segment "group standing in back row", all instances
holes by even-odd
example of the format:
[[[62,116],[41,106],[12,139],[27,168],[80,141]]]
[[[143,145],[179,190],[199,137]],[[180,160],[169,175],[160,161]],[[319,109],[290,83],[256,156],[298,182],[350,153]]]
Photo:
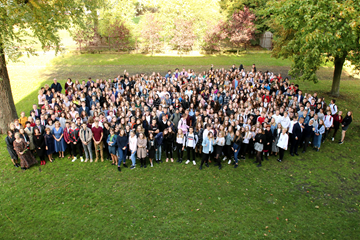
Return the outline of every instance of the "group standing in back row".
[[[341,127],[341,137],[339,144],[344,142],[346,132],[352,121],[352,112],[343,113],[338,110],[335,99],[331,100],[329,104],[315,93],[305,93],[287,79],[268,71],[257,71],[255,64],[247,72],[242,65],[228,69],[210,69],[201,73],[196,73],[192,70],[170,71],[164,76],[159,73],[131,75],[127,72],[112,79],[90,79],[81,82],[68,79],[63,88],[55,79],[51,86],[47,85],[39,90],[38,103],[34,104],[27,117],[24,111],[20,117],[10,124],[6,139],[7,149],[15,167],[19,166],[18,159],[23,170],[37,163],[35,155],[39,157],[42,166],[47,160],[53,162],[55,153],[59,153],[59,158],[65,158],[65,151],[69,152],[68,158],[75,162],[79,157],[81,162],[90,162],[108,159],[121,170],[121,166],[127,167],[126,160],[131,159],[131,169],[135,168],[138,159],[140,166],[146,168],[149,162],[151,167],[162,162],[162,155],[165,154],[166,162],[174,162],[176,151],[177,162],[196,165],[196,157],[201,158],[200,169],[213,161],[218,168],[222,168],[221,160],[238,167],[238,159],[252,158],[256,157],[257,166],[261,168],[263,159],[273,155],[280,163],[284,158],[284,154],[289,148],[291,156],[298,155],[299,148],[305,153],[311,144],[315,150],[319,151],[322,143],[330,136],[332,142]]]

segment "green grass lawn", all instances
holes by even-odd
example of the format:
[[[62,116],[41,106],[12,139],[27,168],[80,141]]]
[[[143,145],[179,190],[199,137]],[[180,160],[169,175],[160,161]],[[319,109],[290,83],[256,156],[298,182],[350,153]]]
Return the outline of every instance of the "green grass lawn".
[[[277,163],[275,156],[264,162],[262,169],[257,168],[250,159],[241,162],[239,168],[235,169],[226,164],[221,171],[212,166],[199,171],[197,166],[174,163],[163,163],[152,168],[142,169],[138,167],[133,170],[125,169],[120,173],[109,162],[91,163],[72,162],[67,159],[56,159],[54,163],[43,166],[38,165],[24,172],[12,166],[5,147],[4,136],[0,136],[0,184],[1,188],[0,231],[0,239],[180,239],[260,239],[264,238],[281,239],[357,239],[359,234],[359,212],[360,192],[359,188],[360,168],[358,162],[360,158],[359,140],[359,85],[357,80],[343,80],[341,84],[341,96],[336,100],[340,110],[354,110],[354,120],[348,131],[345,143],[339,146],[336,142],[325,141],[319,154],[311,150],[297,157],[291,157],[287,152],[284,162]],[[47,65],[52,59],[45,56],[43,60],[36,60],[25,63],[26,67],[20,72],[21,64],[13,64],[9,68],[13,91],[18,112],[30,110],[32,103],[36,102],[37,90],[55,75],[54,65]],[[327,94],[331,86],[331,81],[321,81],[316,84],[309,82],[298,82],[304,91],[318,92],[320,96],[326,96],[327,102],[331,99]],[[75,75],[85,74],[91,67],[83,69],[85,62],[76,66],[69,66]],[[146,67],[146,61],[134,56],[142,66],[133,65],[140,70]],[[170,65],[181,64],[179,58],[168,59]],[[101,68],[103,74],[108,74],[108,64]],[[212,57],[198,60],[205,61],[204,66],[209,64]],[[238,65],[238,59],[224,60],[223,64],[234,61]],[[117,59],[112,64],[124,64],[123,60]],[[84,61],[76,58],[72,64]],[[280,62],[273,67],[289,64]],[[106,60],[106,55],[97,55],[102,59]],[[203,65],[192,60],[195,66]],[[65,77],[58,77],[63,84]],[[89,62],[97,62],[89,56]],[[150,65],[161,64],[157,60]],[[129,60],[128,65],[137,63]]]

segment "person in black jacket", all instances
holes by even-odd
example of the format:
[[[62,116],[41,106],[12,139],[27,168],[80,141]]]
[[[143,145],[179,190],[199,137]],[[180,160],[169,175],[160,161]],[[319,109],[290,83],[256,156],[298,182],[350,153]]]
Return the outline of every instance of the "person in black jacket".
[[[151,166],[152,168],[153,166],[153,160],[155,157],[155,155],[157,147],[157,142],[154,137],[154,134],[150,133],[149,136],[149,138],[147,142],[147,151],[149,159]]]
[[[51,89],[54,89],[55,91],[56,92],[61,93],[62,89],[62,87],[60,83],[58,83],[56,78],[55,77],[53,81],[55,82],[51,85]]]
[[[166,128],[163,133],[163,141],[166,157],[166,162],[168,162],[169,158],[169,154],[170,156],[171,162],[174,162],[173,157],[173,143],[175,139],[175,135],[171,128]]]
[[[33,139],[35,147],[36,153],[39,157],[41,161],[41,165],[45,165],[46,163],[45,159],[46,153],[46,146],[44,137],[40,132],[38,128],[35,128],[34,131],[34,135]]]
[[[299,142],[301,141],[302,137],[302,133],[304,126],[302,125],[304,121],[304,119],[302,116],[299,120],[299,122],[295,123],[293,127],[292,140],[291,139],[290,155],[293,156],[294,156],[294,154],[298,156],[298,151],[297,153]]]
[[[160,132],[162,132],[168,127],[167,124],[167,120],[165,115],[163,115],[162,118],[158,123],[158,127]]]
[[[348,111],[346,117],[343,119],[342,124],[342,136],[340,142],[339,140],[339,144],[343,144],[346,132],[348,128],[352,121],[352,112],[350,111]]]
[[[303,131],[301,144],[303,144],[303,149],[302,153],[305,153],[307,148],[310,143],[310,139],[311,139],[314,133],[315,128],[313,126],[313,120],[310,120],[309,123],[305,124],[304,130]]]
[[[268,126],[267,124],[266,129],[264,133],[265,138],[264,141],[264,147],[263,152],[265,156],[265,159],[268,160],[269,153],[271,149],[271,145],[273,137],[272,134],[271,129],[269,124]]]

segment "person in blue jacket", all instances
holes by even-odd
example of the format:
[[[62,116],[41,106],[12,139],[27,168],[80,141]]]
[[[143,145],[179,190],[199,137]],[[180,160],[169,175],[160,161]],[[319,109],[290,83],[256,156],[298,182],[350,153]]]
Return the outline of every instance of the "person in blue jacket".
[[[116,136],[114,128],[110,128],[110,134],[108,136],[107,141],[109,154],[110,154],[112,162],[112,165],[114,165],[116,164],[118,159],[117,158],[116,151],[117,143],[116,138],[117,140],[117,134]]]
[[[211,153],[213,152],[214,146],[213,148],[214,143],[215,139],[214,141],[213,133],[210,131],[207,136],[203,139],[202,146],[203,147],[202,151],[203,153],[201,163],[199,169],[202,170],[202,165],[203,165],[205,161],[205,164],[208,168],[209,166],[208,161]],[[221,165],[220,164],[219,169],[221,169]]]
[[[314,149],[317,151],[319,151],[321,146],[322,136],[325,132],[325,128],[324,121],[320,119],[319,122],[319,123],[315,129],[314,144]]]
[[[164,133],[160,132],[155,136],[156,145],[157,143],[156,147],[157,146],[155,154],[155,158],[157,163],[162,163],[161,157],[161,153],[163,142],[163,134]]]
[[[118,170],[121,171],[121,169],[120,167],[122,162],[123,162],[123,166],[127,168],[126,161],[127,152],[128,148],[128,138],[126,134],[124,129],[121,129],[119,134],[117,138],[116,137],[116,142],[118,149],[119,156],[118,165]]]

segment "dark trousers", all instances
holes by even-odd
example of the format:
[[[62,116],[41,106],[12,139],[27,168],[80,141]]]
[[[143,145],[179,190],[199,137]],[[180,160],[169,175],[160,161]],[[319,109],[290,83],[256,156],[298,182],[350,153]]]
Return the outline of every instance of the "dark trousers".
[[[83,156],[82,145],[80,141],[79,140],[76,144],[72,143],[71,142],[72,155],[76,157],[77,155],[77,149],[79,152],[81,158]]]
[[[187,156],[188,160],[190,160],[194,161],[195,159],[195,149],[192,147],[188,147],[186,148],[187,150]],[[192,154],[192,158],[191,160],[191,156]]]
[[[233,153],[232,146],[230,145],[226,145],[225,144],[224,149],[225,157],[226,155],[227,159],[231,159],[232,155],[233,157]]]
[[[140,158],[140,164],[142,165],[146,165],[146,158]]]
[[[262,151],[257,151],[256,154],[256,159],[257,163],[261,164],[262,160]]]
[[[165,148],[166,158],[169,158],[169,154],[171,159],[172,157],[173,159],[173,153],[172,144],[165,144],[164,146]]]
[[[325,134],[323,134],[322,142],[323,140],[324,142],[327,137],[331,129],[332,128],[325,128]]]
[[[284,155],[285,151],[284,149],[279,147],[279,159],[282,160],[283,160]]]
[[[182,149],[183,145],[178,143],[176,143],[176,147],[177,153],[178,158],[181,159],[183,158],[183,150]]]
[[[201,165],[202,167],[203,163],[208,163],[209,158],[209,154],[203,153],[202,156]]]
[[[248,146],[249,144],[242,143],[241,150],[241,156],[245,156],[247,151]]]
[[[291,143],[290,149],[290,153],[297,153],[298,149],[299,142],[299,138],[297,141],[295,138],[296,137],[293,137]]]
[[[309,144],[311,137],[310,135],[309,137],[305,137],[304,140],[303,147],[303,151],[307,151],[306,150]]]

